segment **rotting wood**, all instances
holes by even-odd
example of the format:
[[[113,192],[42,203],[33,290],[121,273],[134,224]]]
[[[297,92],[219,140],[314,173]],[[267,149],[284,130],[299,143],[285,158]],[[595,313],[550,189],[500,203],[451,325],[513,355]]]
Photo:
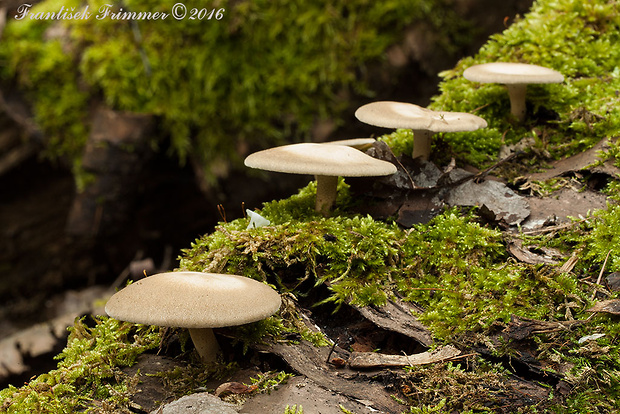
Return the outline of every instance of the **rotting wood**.
[[[509,338],[517,340],[523,340],[533,334],[548,333],[566,330],[578,325],[585,323],[587,320],[556,321],[552,322],[542,321],[527,318],[519,317],[512,315],[511,320],[508,326],[504,331]]]
[[[155,118],[150,115],[114,111],[102,106],[95,113],[91,130],[82,157],[82,167],[84,172],[93,176],[92,181],[75,198],[67,219],[66,232],[73,237],[92,238],[113,235],[124,231],[124,225],[129,218],[137,196],[142,173],[149,158],[153,153],[148,144],[155,127]]]
[[[271,353],[283,359],[292,370],[307,377],[321,386],[327,389],[358,400],[368,401],[372,408],[380,412],[389,413],[402,412],[405,407],[392,398],[393,393],[386,390],[384,384],[376,380],[376,372],[366,374],[346,367],[337,368],[327,362],[328,356],[332,354],[345,360],[349,360],[350,353],[339,347],[318,347],[302,339],[299,343],[285,342],[269,342],[255,345],[254,348],[259,351]],[[300,321],[311,331],[318,332],[317,328],[313,321],[301,312],[298,313],[303,316]]]
[[[400,367],[420,365],[442,362],[458,357],[461,353],[461,351],[450,345],[431,351],[428,351],[417,354],[409,355],[392,355],[370,352],[356,352],[352,353],[349,363],[350,367],[354,369],[365,369],[383,367]]]
[[[389,413],[402,411],[404,407],[395,401],[385,389],[383,384],[357,372],[346,368],[337,369],[327,364],[326,359],[330,347],[316,347],[305,340],[297,344],[287,343],[275,343],[256,347],[260,351],[272,353],[282,358],[294,371],[307,377],[321,386],[332,391],[360,400],[372,401],[372,408],[379,411]],[[347,352],[337,348],[342,354]]]
[[[402,334],[413,339],[425,347],[430,347],[432,344],[432,337],[430,331],[421,323],[416,319],[413,313],[420,313],[420,310],[415,308],[412,304],[403,301],[397,298],[394,298],[381,307],[370,306],[362,307],[353,306],[362,316],[381,328]]]

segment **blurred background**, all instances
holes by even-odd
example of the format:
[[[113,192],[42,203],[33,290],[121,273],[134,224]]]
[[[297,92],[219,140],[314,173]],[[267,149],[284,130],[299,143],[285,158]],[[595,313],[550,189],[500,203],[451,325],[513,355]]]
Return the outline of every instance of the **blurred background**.
[[[490,35],[501,31],[529,9],[532,0],[396,0],[384,1],[222,0],[186,2],[186,15],[171,16],[175,0],[62,0],[30,1],[26,10],[23,1],[0,0],[0,380],[2,385],[29,377],[32,369],[43,369],[41,358],[61,347],[66,323],[103,290],[120,286],[129,278],[175,268],[178,252],[220,221],[242,217],[244,209],[260,207],[262,202],[289,196],[308,181],[309,177],[263,174],[246,169],[241,161],[251,152],[280,144],[366,137],[378,131],[355,120],[353,113],[359,106],[374,100],[398,100],[426,106],[436,92],[442,70],[450,69],[461,57],[474,54]],[[61,320],[64,314],[71,317],[43,328],[52,343],[38,346],[40,339],[23,340],[23,332],[46,321]],[[139,19],[139,13],[169,13],[166,19]],[[111,3],[106,17],[99,19],[101,8]]]

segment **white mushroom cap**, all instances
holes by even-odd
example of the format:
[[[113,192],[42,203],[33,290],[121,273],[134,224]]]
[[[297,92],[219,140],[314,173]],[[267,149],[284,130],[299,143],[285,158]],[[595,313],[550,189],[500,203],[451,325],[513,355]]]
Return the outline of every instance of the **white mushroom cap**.
[[[366,176],[380,176],[393,174],[398,170],[392,163],[374,158],[349,146],[341,145],[329,145],[313,143],[299,143],[266,149],[249,155],[244,162],[248,167],[277,172],[327,176],[347,176],[351,177]]]
[[[484,119],[472,114],[459,112],[447,112],[435,111],[413,104],[400,102],[386,101],[380,101],[367,104],[361,107],[356,111],[355,115],[360,121],[372,125],[389,128],[402,128],[416,130],[425,130],[433,132],[448,132],[471,131],[486,127],[487,123]]]
[[[351,138],[353,139],[348,139],[331,141],[323,142],[323,144],[332,145],[343,145],[352,147],[358,149],[362,149],[370,146],[377,141],[375,138]]]
[[[485,83],[498,83],[506,85],[510,97],[511,114],[522,123],[526,119],[526,89],[528,84],[559,83],[565,79],[562,74],[552,69],[536,65],[520,63],[498,62],[494,62],[472,66],[466,69],[463,74],[465,78],[471,81]]]
[[[315,175],[317,183],[315,210],[325,215],[330,211],[337,197],[337,189],[338,177],[381,176],[394,174],[397,170],[396,166],[392,163],[374,158],[350,146],[340,145],[329,145],[313,143],[300,143],[281,146],[257,152],[250,155],[244,161],[246,166],[264,170],[288,173]]]
[[[112,296],[105,306],[106,313],[111,317],[129,322],[161,326],[191,328],[213,328],[239,325],[257,321],[266,318],[278,310],[281,302],[280,295],[267,285],[246,277],[231,275],[194,272],[168,272],[147,277],[129,285]]]
[[[413,158],[420,157],[427,159],[431,151],[430,138],[431,133],[442,132],[450,132],[473,131],[487,126],[487,122],[482,118],[472,114],[460,112],[445,112],[435,111],[409,103],[389,101],[379,101],[364,105],[355,111],[355,116],[361,121],[368,124],[383,127],[396,129],[401,128],[414,130],[414,143]]]
[[[463,76],[467,79],[471,81],[483,83],[497,83],[509,85],[512,84],[530,84],[559,83],[563,82],[564,78],[562,74],[552,69],[545,67],[531,64],[504,62],[492,62],[469,67],[464,71]]]

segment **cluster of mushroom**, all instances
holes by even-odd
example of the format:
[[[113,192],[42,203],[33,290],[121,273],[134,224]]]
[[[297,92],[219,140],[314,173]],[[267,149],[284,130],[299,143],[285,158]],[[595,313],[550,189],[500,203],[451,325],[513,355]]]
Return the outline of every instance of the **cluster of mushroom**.
[[[384,101],[370,103],[361,107],[356,111],[355,116],[361,121],[371,125],[396,129],[400,128],[413,130],[414,138],[413,158],[419,157],[426,160],[430,157],[432,133],[449,132],[473,131],[487,126],[487,121],[473,114],[456,112],[439,112],[408,103]],[[500,83],[507,86],[511,107],[511,114],[520,122],[525,121],[526,109],[525,100],[527,84],[558,83],[563,81],[563,75],[552,69],[536,65],[520,63],[495,62],[472,66],[464,71],[463,75],[467,80],[483,83]]]
[[[245,166],[264,170],[288,173],[315,175],[317,183],[316,211],[327,215],[335,203],[338,176],[375,176],[390,175],[396,173],[396,168],[393,164],[373,158],[353,148],[360,148],[369,143],[364,139],[336,141],[331,145],[306,143],[281,146],[253,153],[245,159]],[[355,116],[361,121],[371,125],[396,129],[413,129],[414,139],[412,157],[428,160],[431,150],[431,136],[438,132],[457,132],[472,131],[487,127],[487,122],[481,117],[468,113],[435,111],[409,103],[386,101],[368,103],[357,110]],[[525,117],[525,97],[526,85],[530,83],[540,83],[563,82],[563,76],[554,70],[539,66],[526,64],[498,62],[472,66],[463,73],[465,78],[471,81],[505,83],[508,87],[511,104],[511,113],[522,122]]]
[[[196,349],[205,362],[215,361],[219,347],[211,328],[240,325],[264,319],[277,311],[282,303],[279,294],[267,285],[243,276],[193,272],[169,272],[151,276],[130,285],[113,295],[104,308],[111,317],[135,323],[188,328]],[[338,176],[381,176],[394,174],[397,170],[394,164],[371,157],[361,150],[374,139],[354,139],[321,144],[304,143],[281,146],[253,153],[245,159],[245,165],[252,168],[287,173],[315,175],[317,183],[315,211],[328,215],[336,200]],[[354,113],[360,121],[380,127],[413,129],[414,133],[414,145],[412,157],[427,160],[430,154],[432,133],[441,132],[473,131],[488,126],[485,120],[473,114],[456,112],[439,112],[408,103],[386,101],[370,103],[361,107]],[[510,95],[511,113],[522,122],[525,116],[525,90],[528,83],[563,82],[563,76],[553,70],[539,66],[514,63],[490,63],[470,67],[463,73],[466,79],[478,82],[493,82],[506,84]],[[251,215],[250,228],[269,222],[263,217]]]

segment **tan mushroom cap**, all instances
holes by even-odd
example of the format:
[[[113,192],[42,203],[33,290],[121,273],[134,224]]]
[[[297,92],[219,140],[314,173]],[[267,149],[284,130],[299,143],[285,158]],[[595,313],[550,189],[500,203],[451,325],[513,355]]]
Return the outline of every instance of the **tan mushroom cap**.
[[[459,112],[446,112],[434,111],[414,104],[408,103],[389,101],[380,101],[367,104],[357,109],[355,116],[361,121],[371,125],[395,129],[402,128],[416,130],[422,130],[434,132],[450,132],[473,131],[487,126],[487,122],[482,118],[472,114]]]
[[[380,176],[393,174],[398,170],[392,163],[374,158],[352,147],[343,145],[329,145],[313,143],[300,143],[271,148],[251,154],[244,161],[245,165],[252,168],[278,172],[324,176],[342,176],[347,177],[370,176]]]
[[[371,145],[376,142],[376,138],[354,138],[350,139],[347,139],[323,142],[323,144],[332,145],[340,145],[349,146],[358,149],[364,148]]]
[[[553,83],[559,83],[563,82],[564,78],[562,74],[552,69],[545,67],[531,64],[504,62],[492,62],[469,67],[464,71],[463,76],[470,81],[484,83],[496,83],[508,85],[513,84],[530,84]]]
[[[166,272],[147,277],[129,285],[112,296],[105,306],[106,313],[113,318],[129,322],[161,326],[191,328],[214,328],[239,325],[261,320],[273,314],[279,309],[281,302],[280,295],[270,287],[255,280],[243,276],[195,272]]]

